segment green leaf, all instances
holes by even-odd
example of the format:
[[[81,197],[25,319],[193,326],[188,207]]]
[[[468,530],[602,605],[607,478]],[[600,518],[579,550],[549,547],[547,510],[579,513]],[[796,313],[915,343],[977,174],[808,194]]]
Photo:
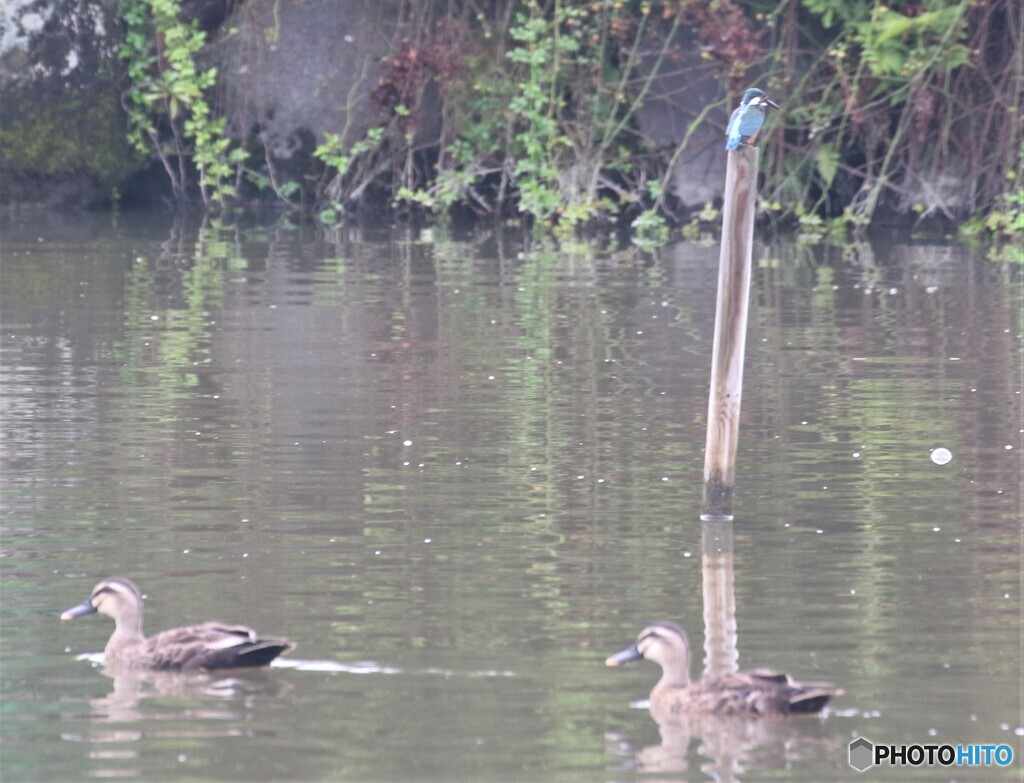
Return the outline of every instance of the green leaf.
[[[840,153],[837,147],[833,145],[819,147],[816,158],[816,162],[817,168],[826,188],[830,188],[837,172],[838,166],[840,159]]]

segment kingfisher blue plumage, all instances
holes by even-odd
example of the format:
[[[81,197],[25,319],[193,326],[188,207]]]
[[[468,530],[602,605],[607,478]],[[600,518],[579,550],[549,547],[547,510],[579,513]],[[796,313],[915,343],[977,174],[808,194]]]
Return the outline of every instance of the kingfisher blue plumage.
[[[740,106],[732,113],[726,132],[727,138],[725,150],[735,150],[744,143],[748,146],[754,146],[755,139],[764,122],[767,107],[780,108],[777,104],[768,98],[765,92],[756,88],[749,88],[743,95]]]

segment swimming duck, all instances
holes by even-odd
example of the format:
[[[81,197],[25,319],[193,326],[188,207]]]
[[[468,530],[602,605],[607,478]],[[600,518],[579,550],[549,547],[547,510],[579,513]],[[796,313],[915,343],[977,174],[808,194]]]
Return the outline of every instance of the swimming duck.
[[[669,621],[658,621],[643,629],[632,646],[608,658],[605,665],[615,666],[642,659],[654,661],[662,666],[662,677],[650,694],[651,712],[659,722],[669,721],[683,713],[696,713],[750,717],[778,717],[819,713],[832,696],[843,693],[826,682],[798,683],[787,674],[766,669],[760,669],[710,676],[695,682],[690,681],[690,650],[687,637],[681,626]]]
[[[728,124],[726,133],[727,137],[726,150],[735,150],[743,144],[747,146],[753,146],[757,136],[765,120],[766,110],[769,106],[779,110],[778,104],[768,98],[765,92],[757,88],[751,88],[746,90],[741,100],[740,106],[735,109]]]
[[[165,670],[206,670],[267,665],[275,658],[294,649],[295,645],[287,639],[260,638],[252,628],[210,621],[197,625],[171,629],[147,638],[142,633],[142,598],[138,589],[130,580],[119,577],[109,577],[96,584],[88,601],[62,612],[61,619],[68,620],[98,612],[114,618],[116,627],[105,648],[105,665],[117,668]]]

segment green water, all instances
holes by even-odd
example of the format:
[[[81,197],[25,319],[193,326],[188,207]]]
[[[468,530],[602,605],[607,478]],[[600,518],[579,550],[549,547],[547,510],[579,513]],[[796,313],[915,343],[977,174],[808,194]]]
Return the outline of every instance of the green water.
[[[922,244],[810,247],[788,242],[759,247],[752,291],[730,580],[740,667],[781,667],[799,678],[832,680],[845,690],[824,719],[724,734],[700,725],[690,734],[664,733],[640,707],[658,674],[652,664],[609,670],[603,663],[651,619],[676,619],[689,629],[699,669],[705,638],[700,500],[718,248],[682,242],[653,253],[545,248],[513,234],[353,230],[329,236],[307,229],[254,226],[227,231],[124,216],[4,220],[0,253],[3,413],[0,778],[6,781],[140,780],[439,781],[668,780],[868,780],[847,766],[847,745],[857,735],[889,743],[1008,743],[1018,755],[1010,769],[901,769],[901,780],[1019,779],[1021,748],[1021,272],[950,245]],[[115,681],[80,654],[100,652],[113,626],[107,617],[57,620],[106,574],[129,575],[145,592],[148,632],[217,617],[297,640],[290,667],[212,679]],[[929,458],[940,445],[953,453],[945,466]]]

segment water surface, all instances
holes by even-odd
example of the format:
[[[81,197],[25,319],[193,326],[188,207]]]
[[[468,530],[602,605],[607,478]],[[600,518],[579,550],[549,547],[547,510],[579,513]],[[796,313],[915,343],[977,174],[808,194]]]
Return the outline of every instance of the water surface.
[[[810,246],[786,241],[758,248],[751,303],[731,575],[739,666],[784,668],[801,678],[834,680],[846,690],[823,719],[729,735],[662,733],[645,710],[636,708],[658,676],[650,663],[615,671],[602,664],[652,619],[676,619],[689,629],[699,669],[704,645],[704,538],[698,519],[718,247],[684,241],[653,252],[548,247],[510,233],[363,229],[329,233],[283,226],[212,229],[155,216],[7,218],[2,225],[2,650],[3,781],[158,780],[631,780],[653,770],[667,780],[862,779],[847,766],[847,744],[862,735],[879,742],[1009,743],[1021,759],[1021,270],[946,244]],[[82,654],[100,652],[113,625],[106,617],[59,623],[59,611],[83,601],[98,578],[114,573],[133,577],[146,595],[147,631],[213,618],[249,624],[300,643],[283,667],[221,677],[112,679]],[[1007,770],[909,770],[899,776],[920,779],[1019,779],[1019,763]],[[930,459],[936,446],[953,453],[945,466]]]

